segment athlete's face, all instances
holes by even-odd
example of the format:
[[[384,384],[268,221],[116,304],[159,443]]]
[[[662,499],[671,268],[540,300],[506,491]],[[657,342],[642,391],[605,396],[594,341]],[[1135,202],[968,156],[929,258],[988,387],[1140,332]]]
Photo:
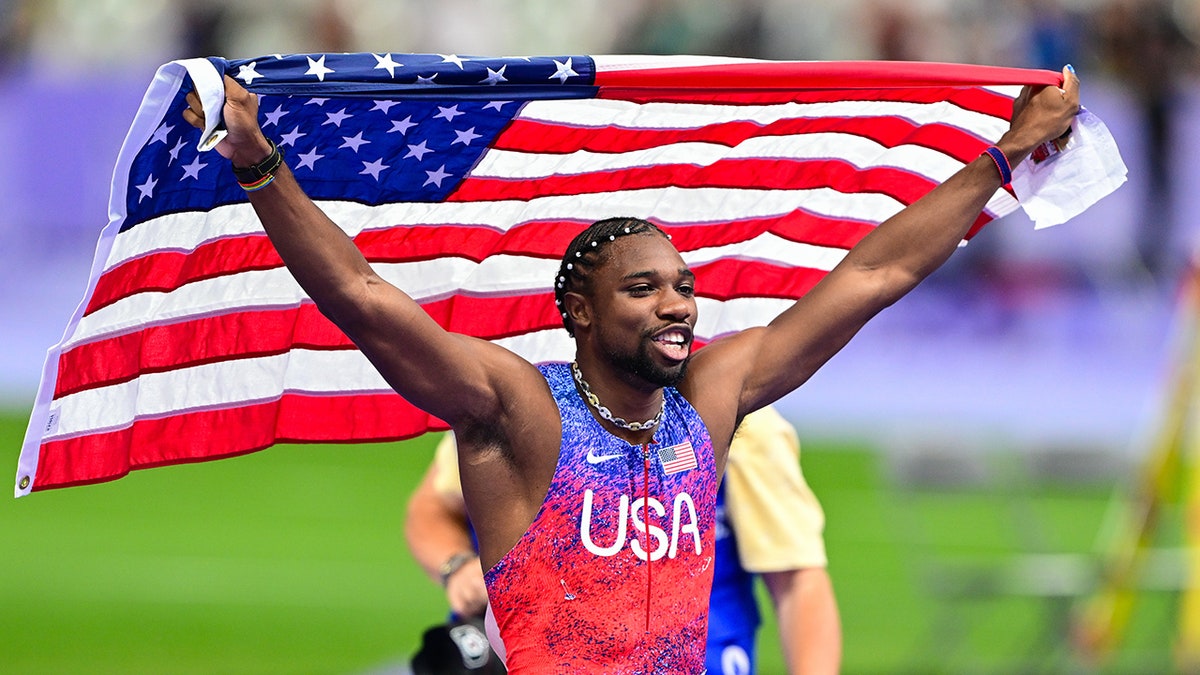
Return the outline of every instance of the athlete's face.
[[[669,240],[656,232],[620,237],[610,245],[605,262],[594,270],[592,282],[592,306],[596,315],[592,334],[610,364],[655,386],[674,386],[683,378],[690,355],[697,312],[694,291],[695,277]]]

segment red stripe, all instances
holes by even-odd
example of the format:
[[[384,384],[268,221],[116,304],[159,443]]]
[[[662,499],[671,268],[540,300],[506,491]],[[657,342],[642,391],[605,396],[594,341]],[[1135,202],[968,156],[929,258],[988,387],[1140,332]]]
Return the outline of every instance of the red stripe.
[[[908,205],[935,187],[936,183],[914,173],[889,167],[858,168],[839,159],[801,160],[773,159],[730,159],[703,166],[684,164],[669,164],[598,171],[575,176],[558,175],[532,180],[513,180],[498,178],[467,178],[446,201],[465,202],[508,199],[529,200],[541,197],[607,193],[626,190],[676,187],[683,188],[769,189],[784,190],[828,188],[847,193],[882,192]]]
[[[757,106],[791,103],[885,102],[935,103],[945,100],[961,108],[1006,120],[1011,116],[1013,99],[1006,95],[973,87],[957,89],[880,89],[859,91],[838,89],[799,92],[774,90],[714,92],[699,89],[671,88],[655,90],[608,87],[598,93],[597,98],[626,101],[636,103],[671,103]]]
[[[264,357],[284,353],[292,348],[315,349],[354,349],[354,344],[309,301],[299,306],[282,309],[238,311],[149,327],[139,331],[76,346],[60,355],[54,398],[85,390],[132,380],[138,376],[238,358]],[[458,296],[423,305],[425,311],[449,330],[494,339],[559,326],[561,322],[549,294],[485,298]]]
[[[262,357],[285,353],[294,347],[309,349],[353,349],[353,344],[309,302],[294,308],[234,312],[162,325],[73,347],[60,356],[55,398],[93,388],[129,381],[141,375],[239,358]],[[450,331],[492,340],[562,326],[550,293],[498,297],[472,297],[459,295],[422,306],[427,313]],[[809,291],[824,275],[824,271],[807,268],[787,268],[750,260],[725,259],[694,267],[702,296],[722,300],[737,297],[795,298]]]
[[[394,441],[412,437],[430,430],[447,428],[445,424],[408,403],[397,394],[366,394],[324,397],[288,393],[278,400],[226,409],[188,412],[162,418],[138,420],[128,428],[48,442],[40,446],[35,491],[116,479],[138,469],[216,459],[256,451],[280,442]]]
[[[400,226],[360,233],[354,241],[369,261],[381,263],[415,262],[449,256],[459,257],[477,262],[498,253],[553,259],[558,259],[572,238],[588,225],[584,221],[533,221],[502,233],[487,227],[447,225]],[[267,238],[259,233],[242,237],[222,239],[219,246],[202,245],[188,256],[174,251],[153,253],[115,267],[101,276],[87,314],[141,292],[170,292],[192,282],[248,271],[240,266],[250,258],[255,262],[248,270],[258,270],[283,266],[276,253],[244,257],[230,254],[243,240],[250,249],[258,249]],[[871,228],[870,224],[839,220],[798,211],[783,216],[739,221],[664,226],[681,252],[738,242],[768,231],[794,241],[849,248]],[[271,258],[275,265],[266,266]]]
[[[766,91],[808,89],[834,89],[839,90],[998,85],[1062,85],[1062,74],[1051,71],[949,63],[888,61],[796,62],[755,61],[747,63],[728,63],[678,68],[653,68],[622,70],[601,70],[596,73],[595,84],[602,88],[660,89],[691,88],[722,92]]]
[[[135,292],[159,291],[166,292],[188,283],[221,276],[232,270],[246,271],[271,269],[282,266],[282,262],[264,232],[227,238],[202,244],[192,252],[169,251],[156,252],[118,264],[100,277],[85,310],[86,316]]]
[[[718,144],[733,147],[751,138],[820,133],[836,133],[852,135],[872,140],[887,148],[908,144],[931,148],[963,161],[975,157],[989,143],[958,128],[942,124],[916,125],[905,119],[893,117],[868,118],[822,118],[781,120],[764,125],[746,121],[732,122],[691,129],[663,129],[585,128],[527,120],[516,120],[497,139],[493,147],[499,150],[549,154],[564,154],[582,151],[613,153],[634,151],[690,142]]]

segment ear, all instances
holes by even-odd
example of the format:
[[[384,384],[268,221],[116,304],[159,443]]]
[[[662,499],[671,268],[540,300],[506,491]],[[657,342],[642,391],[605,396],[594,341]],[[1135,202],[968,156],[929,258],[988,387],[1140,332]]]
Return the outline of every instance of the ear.
[[[592,322],[593,310],[589,298],[579,292],[567,292],[563,297],[564,310],[567,314],[576,332],[589,329]]]

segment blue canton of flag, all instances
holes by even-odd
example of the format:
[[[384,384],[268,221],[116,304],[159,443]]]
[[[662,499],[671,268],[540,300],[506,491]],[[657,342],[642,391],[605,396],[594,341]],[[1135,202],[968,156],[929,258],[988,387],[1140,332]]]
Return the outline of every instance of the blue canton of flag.
[[[690,441],[686,441],[673,446],[659,447],[658,454],[665,473],[669,475],[697,468],[697,459]]]
[[[346,200],[372,205],[390,202],[443,202],[530,98],[577,98],[593,96],[593,64],[587,56],[475,59],[450,55],[338,54],[312,56],[303,54],[236,61],[214,60],[222,70],[259,95],[259,115],[264,133],[276,140],[302,187],[314,199]],[[132,163],[123,230],[162,214],[246,201],[245,195],[221,158],[196,151],[195,132],[179,115],[168,115]],[[182,88],[168,106],[182,112],[188,87]],[[546,83],[555,85],[548,94]]]

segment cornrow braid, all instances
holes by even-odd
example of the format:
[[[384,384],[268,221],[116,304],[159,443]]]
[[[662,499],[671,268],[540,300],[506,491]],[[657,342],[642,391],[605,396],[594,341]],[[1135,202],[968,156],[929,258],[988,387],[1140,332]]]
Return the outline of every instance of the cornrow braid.
[[[609,245],[619,237],[636,234],[655,232],[670,238],[660,227],[646,220],[630,217],[614,217],[597,221],[581,232],[572,240],[563,256],[555,281],[555,302],[566,329],[570,335],[574,336],[573,326],[565,310],[565,295],[569,292],[590,292],[590,276],[594,269],[606,261],[605,253]]]

